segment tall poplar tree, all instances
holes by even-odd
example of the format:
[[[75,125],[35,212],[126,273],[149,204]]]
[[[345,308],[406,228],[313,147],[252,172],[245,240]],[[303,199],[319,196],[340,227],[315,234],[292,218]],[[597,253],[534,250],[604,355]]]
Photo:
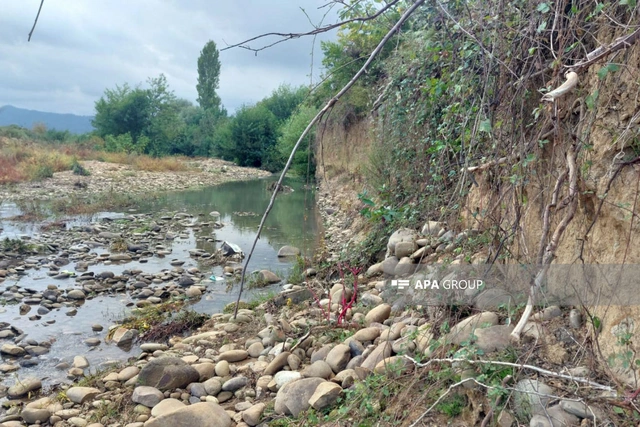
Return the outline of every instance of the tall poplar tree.
[[[207,111],[216,112],[220,110],[221,101],[216,91],[219,86],[220,63],[219,58],[219,52],[214,41],[207,42],[202,50],[198,59],[198,80],[197,87],[198,97],[197,101],[202,108]]]

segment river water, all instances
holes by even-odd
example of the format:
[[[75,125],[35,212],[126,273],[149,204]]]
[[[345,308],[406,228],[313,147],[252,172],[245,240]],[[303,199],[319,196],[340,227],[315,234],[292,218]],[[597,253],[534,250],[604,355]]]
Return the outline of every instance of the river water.
[[[143,263],[136,261],[120,264],[105,265],[101,263],[89,267],[95,274],[109,270],[117,275],[126,269],[139,269],[152,274],[171,267],[170,261],[176,259],[186,261],[182,268],[197,267],[208,275],[222,276],[222,267],[209,267],[201,265],[196,259],[189,257],[189,250],[196,248],[212,253],[220,243],[211,240],[213,234],[216,240],[236,243],[247,255],[254,240],[261,217],[272,193],[266,186],[276,178],[267,179],[233,182],[195,190],[165,194],[125,212],[103,212],[90,216],[64,218],[69,226],[85,224],[105,218],[117,220],[131,214],[152,212],[156,214],[182,212],[192,215],[194,226],[186,229],[170,246],[172,254],[164,258],[154,257]],[[139,349],[135,346],[127,352],[111,344],[101,343],[98,347],[88,348],[83,341],[94,336],[104,340],[108,326],[125,316],[129,310],[125,305],[131,301],[127,294],[112,295],[100,295],[92,299],[87,299],[74,316],[66,316],[66,309],[53,310],[37,321],[28,320],[29,314],[20,316],[18,305],[0,306],[0,320],[22,329],[29,337],[39,342],[46,340],[54,340],[49,353],[39,357],[39,364],[33,367],[21,368],[18,372],[19,377],[34,376],[58,382],[65,373],[52,368],[61,361],[71,362],[74,355],[85,355],[93,367],[137,356]],[[293,188],[294,192],[278,195],[248,268],[248,272],[267,268],[286,278],[294,260],[278,259],[277,252],[282,245],[296,246],[307,256],[313,255],[320,233],[320,217],[316,207],[314,190],[293,179],[284,182]],[[193,304],[194,310],[209,314],[220,312],[225,305],[237,298],[237,284],[229,292],[225,281],[207,282],[207,290],[199,301]],[[0,204],[0,239],[38,235],[38,225],[7,220],[20,211],[12,203]],[[17,280],[7,280],[0,284],[0,292],[14,285],[41,291],[54,282],[61,290],[76,286],[74,278],[53,282],[45,270],[33,269]],[[223,228],[215,230],[208,226],[197,226],[199,222],[212,222],[211,211],[219,212]],[[249,291],[242,297],[246,300],[256,293],[279,291],[283,283],[265,289]],[[105,326],[105,331],[97,333],[92,331],[90,326],[97,323]],[[99,248],[98,252],[108,252],[108,248]]]

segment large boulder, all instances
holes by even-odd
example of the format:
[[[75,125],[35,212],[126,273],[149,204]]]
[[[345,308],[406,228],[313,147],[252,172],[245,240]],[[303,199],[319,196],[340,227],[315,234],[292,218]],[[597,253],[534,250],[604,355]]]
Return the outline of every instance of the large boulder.
[[[276,396],[274,408],[276,413],[286,415],[292,415],[296,417],[302,412],[310,408],[309,400],[314,394],[318,386],[326,381],[320,378],[305,378],[285,384],[278,392]]]
[[[112,337],[112,341],[119,347],[125,349],[130,349],[133,343],[134,338],[136,338],[138,334],[138,331],[134,329],[130,329],[123,327],[119,327],[114,333]]]
[[[550,396],[554,396],[555,390],[541,381],[533,379],[522,379],[516,385],[513,394],[514,402],[517,414],[522,418],[526,418],[536,414],[546,415],[547,407],[551,400]]]
[[[309,404],[316,410],[322,410],[329,407],[335,403],[342,392],[342,387],[339,385],[332,382],[326,382],[319,385],[314,393],[309,400]]]
[[[379,344],[367,357],[362,364],[361,367],[373,371],[379,362],[391,356],[392,352],[392,347],[390,342],[385,341]]]
[[[370,325],[373,323],[381,323],[388,319],[390,315],[391,311],[391,306],[387,304],[381,304],[368,312],[365,317],[365,324]]]
[[[40,380],[36,378],[27,378],[17,382],[7,390],[7,394],[9,398],[18,398],[23,396],[42,387],[42,384]]]
[[[91,387],[71,387],[66,391],[66,395],[69,400],[74,403],[82,404],[91,399],[92,399],[101,393],[99,389]]]
[[[155,387],[145,386],[139,386],[134,389],[132,396],[132,401],[148,407],[152,408],[162,401],[164,397],[163,393]]]
[[[286,246],[281,247],[277,255],[279,257],[288,257],[299,256],[301,253],[300,249],[296,247],[286,245]]]
[[[48,397],[44,397],[27,404],[21,412],[20,415],[25,423],[30,424],[44,424],[49,419],[52,414],[63,409],[61,404],[52,400]]]
[[[455,325],[446,336],[446,341],[458,345],[471,340],[474,334],[474,331],[479,328],[485,328],[497,325],[498,323],[498,315],[492,312],[482,312],[467,318]]]
[[[197,370],[185,362],[181,359],[173,357],[162,357],[151,361],[144,366],[140,372],[138,378],[139,385],[154,387],[160,390],[166,390],[185,387],[190,383],[199,381],[199,374]]]
[[[389,257],[395,254],[395,248],[397,243],[404,242],[416,242],[418,235],[415,230],[410,229],[406,228],[402,228],[394,232],[390,237],[388,241],[387,248],[387,253],[386,257]]]
[[[274,273],[268,270],[261,270],[258,274],[258,278],[259,282],[266,284],[270,284],[279,283],[282,279],[279,277]]]
[[[343,344],[339,344],[332,348],[326,357],[325,361],[331,368],[334,373],[337,373],[345,369],[351,357],[350,346]]]
[[[225,410],[217,404],[212,402],[201,402],[184,407],[164,414],[150,420],[145,423],[145,427],[193,427],[197,426],[218,427],[230,427],[232,423],[231,419]]]

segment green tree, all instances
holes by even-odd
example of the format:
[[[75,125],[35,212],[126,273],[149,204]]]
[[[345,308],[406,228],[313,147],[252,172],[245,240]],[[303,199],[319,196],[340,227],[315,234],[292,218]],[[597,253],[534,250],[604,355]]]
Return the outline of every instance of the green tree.
[[[235,146],[232,134],[232,126],[235,119],[233,118],[222,118],[217,123],[212,135],[211,140],[210,155],[231,161],[235,160]]]
[[[200,54],[197,65],[198,71],[198,78],[197,87],[198,97],[197,101],[204,110],[220,110],[221,101],[216,91],[219,86],[220,64],[218,50],[214,41],[208,41],[205,45]]]
[[[263,99],[259,104],[263,105],[273,113],[279,125],[283,124],[303,101],[309,92],[307,88],[303,86],[293,88],[287,84],[283,84],[276,88],[269,97]]]
[[[287,160],[294,146],[305,129],[318,112],[316,108],[309,106],[301,106],[294,112],[284,124],[281,129],[276,148],[279,154],[282,164]],[[294,157],[291,169],[296,175],[303,176],[307,176],[307,172],[312,177],[315,173],[315,163],[312,144],[315,139],[315,127],[305,138],[302,142]]]
[[[275,144],[277,136],[277,120],[274,114],[264,105],[259,104],[255,106],[243,106],[236,114],[234,119],[231,124],[231,135],[234,146],[233,151],[234,157],[237,163],[241,166],[249,166],[258,167],[262,166],[264,157]]]
[[[150,113],[150,101],[148,91],[137,87],[133,89],[126,83],[124,85],[118,86],[114,89],[106,89],[104,94],[95,104],[96,113],[92,123],[95,128],[98,135],[103,138],[108,135],[112,135],[116,136],[128,133],[134,142],[143,134],[149,125]]]
[[[185,124],[180,119],[179,113],[180,109],[184,104],[184,100],[178,100],[173,91],[169,89],[168,83],[163,73],[158,78],[151,78],[147,81],[150,87],[148,91],[149,101],[149,123],[144,133],[149,138],[150,142],[147,149],[147,153],[158,156],[175,153],[174,144],[185,134]]]

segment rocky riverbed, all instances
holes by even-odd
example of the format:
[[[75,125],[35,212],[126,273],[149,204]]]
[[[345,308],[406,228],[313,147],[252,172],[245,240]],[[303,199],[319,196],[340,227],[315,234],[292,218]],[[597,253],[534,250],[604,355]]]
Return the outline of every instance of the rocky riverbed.
[[[139,170],[130,165],[95,161],[82,161],[82,165],[90,174],[86,176],[75,175],[72,171],[57,172],[51,179],[35,182],[25,182],[9,186],[0,186],[0,201],[19,200],[49,200],[57,198],[68,198],[72,196],[81,198],[108,192],[135,194],[150,194],[158,192],[174,191],[219,184],[225,182],[259,178],[270,176],[268,172],[253,168],[239,167],[232,163],[217,159],[207,158],[187,162],[187,171],[166,171],[158,172]]]
[[[464,306],[453,312],[451,306],[411,304],[390,279],[400,279],[412,271],[424,272],[446,260],[456,266],[483,259],[482,251],[465,257],[457,251],[474,233],[472,229],[455,232],[436,222],[427,222],[420,230],[401,229],[388,236],[387,250],[381,261],[358,274],[338,279],[314,278],[311,270],[300,284],[288,283],[278,289],[278,295],[251,309],[241,307],[236,315],[215,312],[194,334],[177,334],[162,342],[136,342],[137,332],[117,325],[93,325],[96,334],[72,360],[55,365],[71,379],[48,386],[42,376],[32,376],[29,365],[43,363],[53,342],[32,340],[13,324],[2,325],[0,332],[3,377],[1,425],[9,427],[29,425],[139,427],[304,425],[303,419],[314,425],[395,425],[420,419],[423,425],[445,425],[453,415],[470,426],[492,421],[501,427],[528,423],[532,426],[588,425],[595,419],[599,425],[607,420],[606,399],[619,399],[614,387],[598,378],[580,351],[588,331],[578,311],[552,306],[535,314],[525,329],[522,343],[515,346],[509,339],[514,313],[480,298],[484,291],[473,292]],[[27,246],[3,253],[0,276],[6,289],[2,296],[36,322],[47,322],[52,312],[81,312],[91,300],[126,291],[131,306],[151,306],[175,298],[205,299],[210,279],[204,269],[182,265],[172,245],[196,227],[216,227],[215,216],[196,218],[176,212],[169,214],[134,214],[72,227],[70,232],[52,224],[36,239],[26,240]],[[353,216],[334,192],[325,192],[321,204],[328,232],[324,240],[331,253],[327,259],[335,259],[351,236]],[[102,365],[97,372],[90,362],[90,353],[119,344],[133,344],[130,359],[116,366]],[[19,285],[18,279],[35,271],[46,272],[46,285],[33,290]],[[487,385],[511,397],[494,409],[485,392]],[[238,274],[238,260],[221,260],[224,274]],[[215,254],[195,247],[188,255],[201,261]],[[583,384],[590,392],[567,394],[568,385]],[[17,250],[37,247],[49,253],[19,255]],[[160,259],[170,263],[163,269],[144,269]],[[426,409],[442,398],[447,405],[430,412]],[[489,363],[491,359],[513,364],[497,368]],[[105,343],[108,329],[112,329],[112,344]],[[584,393],[595,394],[599,399],[584,400]]]

